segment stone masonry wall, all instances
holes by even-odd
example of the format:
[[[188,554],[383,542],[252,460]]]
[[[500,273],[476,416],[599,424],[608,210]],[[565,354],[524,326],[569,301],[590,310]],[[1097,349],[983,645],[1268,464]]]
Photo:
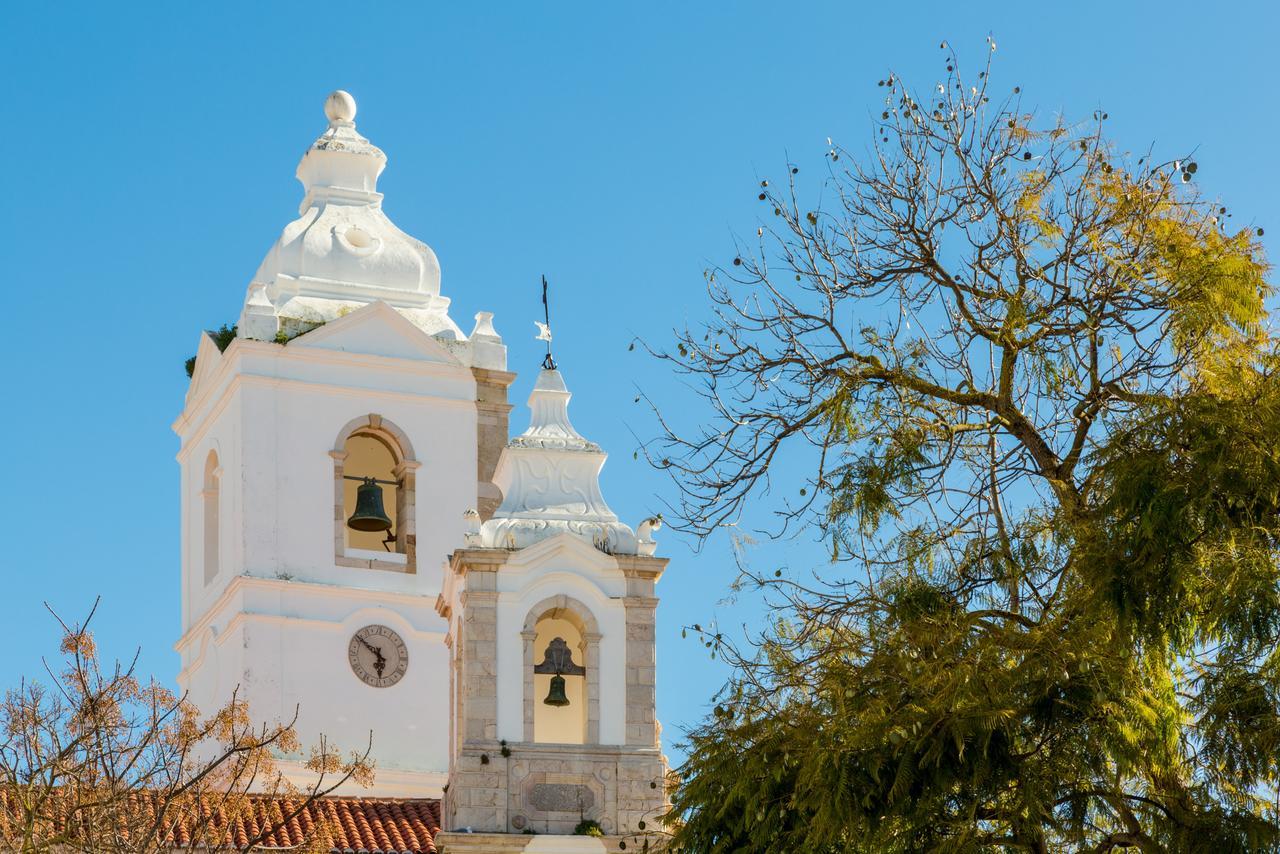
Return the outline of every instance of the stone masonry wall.
[[[497,783],[478,763],[467,760],[466,745],[474,743],[488,743],[496,739],[497,700],[496,691],[496,642],[497,606],[496,571],[482,567],[472,569],[465,577],[465,588],[460,595],[461,615],[454,639],[457,704],[452,725],[457,743],[443,804],[442,819],[446,827],[463,827],[471,821],[469,810],[485,802],[492,803],[497,800]],[[495,815],[479,817],[491,823],[499,818]],[[466,818],[456,819],[461,812]]]
[[[506,743],[497,740],[496,660],[498,576],[508,553],[498,550],[474,550],[454,556],[455,568],[466,578],[459,598],[462,615],[456,626],[457,668],[461,709],[442,822],[447,831],[471,830],[476,834],[570,834],[581,819],[594,819],[613,840],[654,830],[669,807],[665,792],[667,767],[660,748],[660,729],[655,717],[655,583],[667,561],[645,556],[616,556],[626,578],[624,655],[626,716],[624,744],[545,744],[526,741]],[[527,649],[523,668],[531,670],[533,663]]]
[[[629,596],[624,599],[626,624],[626,744],[649,747],[659,747],[655,710],[656,653],[655,644],[655,623],[657,599],[649,596]]]
[[[487,745],[467,744],[456,762],[447,797],[450,805],[448,829],[471,828],[474,832],[507,833],[569,834],[582,819],[594,819],[609,836],[641,833],[641,821],[652,830],[668,807],[665,795],[666,763],[659,751],[604,746],[513,743],[505,746],[510,755],[504,756],[502,743]]]
[[[478,438],[477,455],[478,511],[482,521],[490,519],[502,500],[501,492],[492,481],[499,457],[509,438],[509,414],[512,408],[508,401],[508,389],[516,375],[511,372],[497,371],[479,368],[471,368],[477,387]]]

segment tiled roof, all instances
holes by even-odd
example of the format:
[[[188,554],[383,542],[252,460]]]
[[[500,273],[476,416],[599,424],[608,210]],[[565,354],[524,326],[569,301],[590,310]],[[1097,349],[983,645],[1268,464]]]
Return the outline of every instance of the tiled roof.
[[[332,852],[367,852],[371,854],[435,854],[434,836],[439,830],[439,800],[403,800],[329,797],[312,802],[302,813],[265,838],[261,844],[262,849],[298,847],[312,839],[312,833],[321,823]],[[263,799],[255,801],[250,815],[227,829],[241,847],[264,829],[278,823],[298,806],[287,799]]]
[[[161,831],[165,844],[178,849],[205,848],[210,829],[224,840],[222,844],[228,849],[240,850],[269,830],[252,850],[325,850],[339,854],[437,854],[433,839],[439,830],[440,802],[434,799],[393,799],[330,797],[315,800],[286,822],[285,818],[298,810],[302,798],[251,796],[245,807],[227,815],[221,808],[190,810],[174,809],[169,815],[169,826]],[[136,819],[152,828],[158,802],[143,792],[131,795],[123,813],[121,833],[137,832]],[[11,838],[16,807],[9,794],[0,790],[0,837]],[[49,805],[58,816],[55,823],[65,829],[68,817],[65,803]],[[83,812],[78,815],[101,828],[100,822],[114,823],[100,811],[95,818]]]

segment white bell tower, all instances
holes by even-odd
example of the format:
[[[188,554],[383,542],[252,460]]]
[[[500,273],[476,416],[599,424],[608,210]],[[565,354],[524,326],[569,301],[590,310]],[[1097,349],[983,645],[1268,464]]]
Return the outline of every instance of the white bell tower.
[[[660,728],[655,715],[655,587],[668,561],[654,555],[657,518],[644,521],[637,532],[620,522],[604,501],[597,478],[607,457],[599,446],[578,434],[568,419],[569,394],[558,369],[542,369],[529,400],[530,427],[504,448],[494,477],[505,498],[490,520],[471,516],[464,546],[453,553],[438,608],[449,621],[453,726],[449,747],[450,775],[442,813],[444,832],[436,841],[457,854],[522,850],[511,846],[511,834],[537,834],[527,851],[605,851],[604,845],[567,838],[583,820],[596,822],[614,852],[655,826],[667,807],[665,792],[666,761],[660,750]]]
[[[182,508],[182,623],[180,684],[202,709],[217,708],[237,690],[257,718],[297,719],[302,744],[314,744],[321,733],[342,749],[363,749],[372,730],[377,796],[439,797],[449,768],[448,624],[435,611],[442,557],[464,546],[464,510],[488,519],[501,498],[492,476],[508,430],[506,349],[485,312],[467,336],[450,318],[435,253],[388,220],[375,184],[387,161],[383,153],[355,130],[355,100],[337,91],[324,104],[329,127],[305,153],[296,173],[305,190],[299,217],[286,227],[250,283],[235,338],[222,350],[209,334],[202,335],[184,408],[173,427],[181,438]]]

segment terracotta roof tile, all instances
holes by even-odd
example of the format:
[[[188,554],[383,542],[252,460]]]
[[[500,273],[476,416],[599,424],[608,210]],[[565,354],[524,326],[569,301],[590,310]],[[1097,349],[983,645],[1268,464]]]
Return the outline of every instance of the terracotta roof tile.
[[[266,839],[263,849],[294,847],[306,841],[309,832],[322,823],[331,836],[331,852],[355,851],[371,854],[435,854],[434,836],[439,830],[439,802],[435,800],[402,800],[359,798],[327,798],[312,804],[297,817],[281,826]],[[255,831],[279,823],[297,806],[263,798],[254,811],[258,819]]]
[[[330,797],[314,801],[298,814],[286,820],[299,806],[299,799],[283,797],[256,797],[237,815],[227,815],[220,806],[200,805],[199,809],[171,816],[166,838],[177,848],[189,845],[194,835],[203,833],[197,827],[206,818],[212,828],[219,828],[227,846],[242,847],[265,830],[274,827],[255,850],[295,849],[310,841],[313,833],[326,834],[330,852],[372,854],[437,854],[433,836],[440,830],[440,802],[433,799],[394,799]],[[157,801],[153,795],[130,795],[128,813],[155,818]],[[12,814],[9,798],[0,791],[0,825],[7,825]]]

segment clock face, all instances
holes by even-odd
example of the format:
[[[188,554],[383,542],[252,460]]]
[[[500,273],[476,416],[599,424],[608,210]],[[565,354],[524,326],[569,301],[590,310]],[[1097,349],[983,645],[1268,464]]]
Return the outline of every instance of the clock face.
[[[390,628],[380,625],[369,625],[357,631],[350,641],[348,649],[348,659],[353,671],[362,681],[371,686],[380,688],[394,685],[403,677],[407,669],[408,658],[406,645],[400,636]]]

